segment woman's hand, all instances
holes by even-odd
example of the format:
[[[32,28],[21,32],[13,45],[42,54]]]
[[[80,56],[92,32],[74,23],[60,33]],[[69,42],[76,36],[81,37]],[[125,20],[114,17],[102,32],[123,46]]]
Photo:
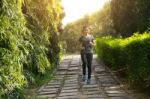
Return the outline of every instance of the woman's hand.
[[[91,42],[90,41],[90,45],[95,46],[95,41]]]

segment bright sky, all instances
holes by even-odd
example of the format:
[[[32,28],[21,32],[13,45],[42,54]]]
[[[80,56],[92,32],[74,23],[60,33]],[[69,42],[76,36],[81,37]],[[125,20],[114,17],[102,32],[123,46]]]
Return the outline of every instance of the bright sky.
[[[70,22],[74,21],[82,17],[86,14],[90,14],[100,9],[101,8],[102,8],[106,1],[109,1],[107,0],[60,0],[62,1],[62,5],[64,9],[65,13],[65,16],[63,20],[63,25],[65,25]]]

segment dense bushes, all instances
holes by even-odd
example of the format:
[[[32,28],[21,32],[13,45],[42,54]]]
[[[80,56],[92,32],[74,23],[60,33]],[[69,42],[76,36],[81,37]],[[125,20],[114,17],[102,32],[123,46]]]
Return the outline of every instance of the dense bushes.
[[[24,76],[22,71],[23,69],[23,64],[26,60],[26,56],[28,52],[27,48],[29,43],[27,39],[24,38],[28,36],[27,29],[25,26],[25,21],[20,9],[21,5],[22,2],[16,2],[16,0],[9,0],[7,1],[1,1],[0,12],[1,13],[0,16],[0,95],[10,92],[15,88],[20,88],[27,83]]]
[[[126,73],[128,76],[130,82],[135,84],[139,84],[143,87],[150,87],[150,66],[149,68],[150,60],[150,34],[148,33],[144,33],[146,34],[140,35],[136,34],[131,37],[124,39],[117,39],[110,37],[101,38],[97,39],[97,44],[96,48],[98,56],[105,61],[107,65],[111,66],[112,68],[116,70],[119,69],[124,69]]]
[[[0,3],[0,58],[0,98],[8,97],[11,99],[13,96],[13,99],[17,99],[19,95],[18,91],[31,82],[34,81],[34,77],[45,74],[47,70],[51,70],[53,65],[54,64],[58,62],[59,58],[59,41],[58,39],[59,29],[61,26],[62,13],[62,9],[60,3],[60,1],[50,0],[25,0],[27,1],[19,0],[1,0]],[[11,96],[15,93],[14,92],[18,94],[18,95]],[[55,60],[50,62],[51,58]],[[49,54],[50,55],[54,56],[50,58]],[[53,51],[49,52],[52,48]]]

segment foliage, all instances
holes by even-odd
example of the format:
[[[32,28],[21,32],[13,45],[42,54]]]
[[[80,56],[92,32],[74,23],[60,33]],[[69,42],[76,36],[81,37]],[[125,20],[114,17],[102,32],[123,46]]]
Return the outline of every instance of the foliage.
[[[142,33],[150,27],[149,21],[150,19],[150,10],[149,12],[150,6],[150,1],[146,0],[126,0],[126,2],[125,2],[122,0],[110,0],[110,2],[107,2],[104,6],[103,8],[96,12],[91,15],[86,15],[82,18],[69,24],[65,26],[64,31],[61,37],[63,42],[65,41],[67,46],[67,51],[72,52],[79,50],[79,47],[77,43],[81,32],[82,26],[87,25],[89,25],[91,28],[92,32],[95,37],[106,36],[110,35],[116,37],[120,36],[124,37],[128,37],[133,35],[134,32]],[[75,47],[72,47],[72,45],[75,45]]]
[[[110,15],[111,11],[110,7],[111,9],[110,2],[106,2],[106,3],[103,7],[103,8],[96,12],[91,15],[90,18],[91,19],[89,23],[92,29],[92,31],[96,37],[105,36],[106,36],[110,35],[115,36],[114,32],[115,34],[113,27],[113,23],[111,17],[111,13]]]
[[[102,59],[110,66],[114,69],[116,70],[121,69],[125,69],[126,74],[128,74],[129,81],[133,84],[140,85],[145,88],[149,88],[150,86],[150,67],[149,69],[150,59],[149,49],[150,43],[150,35],[149,33],[145,33],[142,35],[136,34],[131,37],[124,39],[118,38],[118,39],[110,37],[105,38],[101,38],[97,39],[97,44],[96,48],[98,56]]]
[[[65,27],[62,34],[60,36],[62,42],[65,42],[65,47],[67,52],[75,52],[79,51],[79,41],[78,41],[81,34],[81,29],[82,31],[83,24],[80,24],[81,20],[79,23],[79,21],[77,22],[74,24],[75,23],[71,23],[65,26]],[[73,44],[74,47],[72,47]],[[84,23],[83,20],[82,22]]]
[[[15,95],[17,94],[21,94],[21,90],[27,85],[32,84],[36,81],[37,77],[35,76],[41,76],[41,77],[53,68],[52,66],[55,66],[59,61],[60,54],[59,46],[60,48],[59,41],[59,33],[61,29],[61,21],[63,17],[63,9],[62,9],[60,1],[50,0],[24,0],[26,1],[20,0],[1,0],[0,3],[0,58],[0,98],[6,98],[4,97],[15,99],[13,98],[22,97],[19,95]],[[51,48],[53,51],[50,53]]]
[[[86,15],[80,19],[71,23],[67,24],[64,29],[63,33],[61,35],[61,40],[64,42],[66,42],[67,50],[66,48],[67,52],[75,52],[79,51],[79,47],[78,40],[82,32],[82,30],[81,32],[83,26],[85,25],[89,25],[91,29],[91,32],[94,36],[95,37],[110,35],[115,35],[114,32],[112,20],[110,14],[111,16],[110,11],[110,4],[108,1],[103,8],[104,9],[102,9],[98,11],[97,11],[91,15]],[[74,47],[71,46],[74,45]]]
[[[122,0],[111,0],[111,14],[113,22],[114,30],[115,28],[116,33],[123,36],[124,37],[128,37],[132,35],[133,35],[134,32],[138,32],[143,33],[147,28],[148,30],[149,25],[150,11],[149,13],[150,5],[150,1],[146,0],[126,0],[126,2],[125,2]]]
[[[22,72],[23,70],[23,63],[27,62],[26,61],[26,56],[27,56],[29,51],[27,50],[30,44],[27,37],[31,36],[30,35],[25,26],[25,21],[21,11],[21,8],[22,0],[17,1],[15,0],[6,0],[8,1],[3,0],[1,1],[0,12],[1,12],[0,19],[0,60],[0,95],[11,92],[16,88],[19,89],[21,88],[27,83],[25,77]]]
[[[106,60],[104,61],[108,64],[107,65],[112,67],[112,69],[118,69],[122,68],[123,65],[126,65],[124,64],[125,62],[125,57],[124,59],[125,53],[123,51],[123,46],[121,46],[121,42],[120,44],[121,39],[117,39],[117,41],[115,38],[109,37],[108,38],[104,38],[96,40],[97,45],[96,50],[96,51],[101,59]]]
[[[23,6],[23,11],[26,17],[28,23],[28,27],[31,31],[32,29],[32,34],[35,40],[33,45],[35,45],[34,48],[35,46],[34,50],[36,49],[37,50],[41,52],[33,54],[37,57],[36,55],[38,54],[42,55],[46,57],[45,58],[45,59],[42,59],[43,61],[47,58],[46,53],[50,61],[55,63],[58,62],[60,49],[59,46],[59,33],[61,26],[61,20],[63,17],[63,10],[61,6],[60,1],[50,0],[42,0],[42,3],[41,0],[32,0],[34,1],[27,0],[25,3],[24,8]],[[33,51],[33,52],[37,52],[38,51]],[[39,56],[38,58],[40,58]]]

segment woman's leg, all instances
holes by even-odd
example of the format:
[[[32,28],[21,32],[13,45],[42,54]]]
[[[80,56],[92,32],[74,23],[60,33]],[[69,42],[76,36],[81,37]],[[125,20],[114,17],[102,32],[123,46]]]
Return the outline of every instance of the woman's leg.
[[[87,53],[86,55],[87,59],[87,63],[88,71],[88,79],[91,79],[91,68],[93,56],[93,53]]]
[[[86,68],[87,62],[85,53],[82,53],[81,51],[81,57],[82,63],[83,75],[84,77],[86,74]]]

